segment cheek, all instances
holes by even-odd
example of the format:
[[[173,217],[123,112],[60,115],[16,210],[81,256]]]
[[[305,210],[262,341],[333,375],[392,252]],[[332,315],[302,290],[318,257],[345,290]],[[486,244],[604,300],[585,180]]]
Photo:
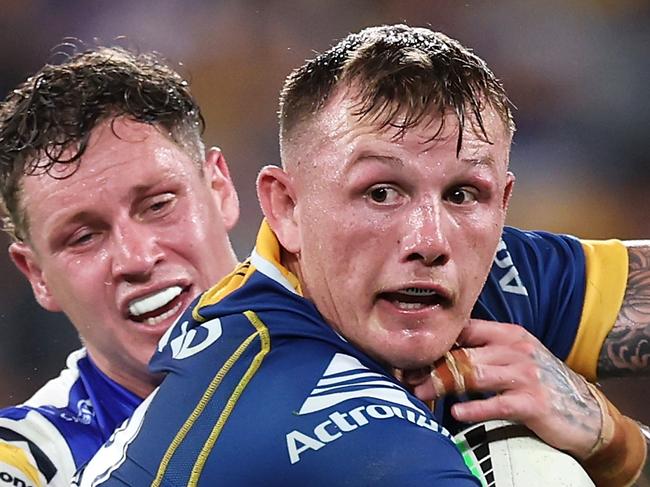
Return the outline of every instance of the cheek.
[[[468,278],[472,283],[472,288],[476,290],[476,298],[483,286],[493,262],[494,256],[502,231],[502,226],[498,225],[482,226],[479,228],[468,237],[469,247],[468,246],[469,255],[465,255],[466,263],[473,263],[465,268],[469,274]]]
[[[463,248],[462,254],[467,261],[471,261],[482,268],[490,265],[503,229],[503,222],[500,213],[494,212],[481,212],[458,223],[460,231],[458,234],[459,238],[455,242],[459,249]]]
[[[48,271],[49,276],[55,276],[56,284],[56,288],[68,288],[79,289],[80,294],[84,294],[84,291],[89,290],[93,285],[102,286],[110,285],[111,278],[109,270],[110,262],[110,257],[107,251],[102,250],[91,255],[70,259],[57,265]]]
[[[219,253],[220,247],[227,236],[220,213],[212,206],[198,204],[182,208],[178,208],[173,218],[158,227],[157,231],[159,240],[165,247],[170,248],[180,254],[195,254],[204,253],[209,249]]]
[[[339,213],[325,214],[316,210],[311,217],[306,217],[302,232],[303,242],[310,242],[306,247],[314,249],[320,254],[329,256],[328,266],[345,266],[351,271],[361,266],[366,265],[366,271],[371,271],[364,262],[379,258],[379,254],[385,253],[390,244],[394,246],[400,237],[392,228],[390,219],[385,216],[370,215],[352,208],[342,208]]]
[[[75,263],[64,268],[65,270],[58,269],[45,275],[47,286],[53,298],[60,308],[70,319],[74,323],[88,323],[93,321],[104,314],[107,307],[107,294],[112,292],[112,279],[97,269],[101,266],[94,262],[82,263]],[[88,333],[84,329],[79,332]]]

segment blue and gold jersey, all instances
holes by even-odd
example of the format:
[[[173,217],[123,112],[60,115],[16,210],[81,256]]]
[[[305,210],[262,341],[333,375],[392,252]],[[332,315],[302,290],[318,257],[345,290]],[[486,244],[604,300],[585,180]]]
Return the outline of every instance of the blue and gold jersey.
[[[623,301],[627,281],[628,265],[627,249],[619,240],[595,241],[579,240],[573,237],[542,232],[528,232],[506,227],[498,247],[493,267],[472,314],[476,318],[522,325],[559,358],[565,361],[574,370],[592,380],[596,378],[597,360],[605,338],[613,326]]]
[[[296,278],[278,263],[280,248],[268,228],[263,228],[252,258],[198,300],[163,338],[151,364],[153,371],[168,373],[161,386],[87,466],[77,481],[78,485],[185,486],[240,485],[251,486],[399,486],[430,485],[455,487],[481,485],[471,473],[447,431],[436,422],[428,408],[391,377],[383,367],[346,342],[326,324],[312,303],[302,297]]]
[[[77,480],[80,485],[210,485],[217,481],[226,485],[409,485],[429,482],[438,485],[475,485],[444,430],[438,425],[425,406],[386,374],[382,367],[350,345],[325,324],[313,305],[301,297],[299,280],[278,263],[279,246],[269,227],[263,224],[253,256],[212,289],[204,293],[164,337],[152,362],[152,370],[169,374],[162,385],[110,441]],[[586,242],[571,237],[506,228],[490,276],[473,313],[475,317],[520,324],[533,333],[558,356],[593,377],[599,350],[620,309],[627,276],[627,253],[620,241]]]
[[[628,258],[626,247],[618,240],[596,241],[580,240],[574,237],[543,232],[527,232],[506,226],[500,241],[492,268],[472,314],[474,318],[521,325],[537,338],[556,356],[564,361],[574,370],[591,380],[595,380],[598,357],[604,341],[614,324],[622,303],[627,282]],[[453,434],[467,428],[468,424],[457,422],[449,411],[454,402],[485,397],[477,393],[437,400],[436,415]]]

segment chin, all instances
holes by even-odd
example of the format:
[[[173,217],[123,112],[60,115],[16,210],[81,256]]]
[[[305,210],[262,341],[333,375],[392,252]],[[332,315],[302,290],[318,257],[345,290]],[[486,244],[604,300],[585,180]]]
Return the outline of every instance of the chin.
[[[438,339],[431,339],[431,337],[415,337],[402,343],[395,343],[391,345],[390,352],[386,355],[388,362],[391,366],[405,370],[411,370],[429,367],[438,359],[448,352],[453,343],[453,338],[448,343],[443,343]]]
[[[412,370],[424,368],[431,366],[444,352],[441,354],[432,353],[432,350],[424,351],[418,351],[408,348],[402,351],[397,346],[390,354],[386,354],[383,358],[383,361],[392,367],[404,370]]]

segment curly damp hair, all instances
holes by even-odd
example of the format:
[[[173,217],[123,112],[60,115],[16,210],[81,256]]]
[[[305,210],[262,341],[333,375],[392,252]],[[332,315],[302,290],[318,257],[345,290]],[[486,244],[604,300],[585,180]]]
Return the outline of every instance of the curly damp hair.
[[[74,170],[65,172],[69,176],[80,164],[93,129],[101,122],[123,116],[136,121],[156,126],[199,162],[203,156],[203,144],[201,138],[204,128],[204,121],[198,106],[182,76],[154,53],[136,53],[120,47],[97,47],[68,56],[61,64],[47,64],[9,94],[0,105],[0,194],[4,212],[3,229],[16,240],[26,240],[29,236],[28,218],[20,202],[21,182],[25,175],[47,174],[54,178],[60,178],[61,171],[53,172],[54,165],[73,164]]]
[[[478,135],[490,142],[484,126],[482,112],[487,103],[495,109],[507,129],[512,133],[515,129],[509,101],[502,85],[483,60],[458,42],[441,33],[425,28],[416,28],[403,25],[369,27],[348,36],[325,52],[296,69],[286,78],[280,97],[279,117],[281,146],[298,125],[315,116],[339,88],[351,88],[355,102],[352,114],[360,120],[373,124],[381,130],[389,127],[398,128],[397,136],[401,136],[407,130],[436,115],[442,115],[451,110],[458,120],[460,128],[457,141],[457,152],[461,149],[463,130],[467,121],[478,129]],[[433,139],[442,131],[441,125]]]

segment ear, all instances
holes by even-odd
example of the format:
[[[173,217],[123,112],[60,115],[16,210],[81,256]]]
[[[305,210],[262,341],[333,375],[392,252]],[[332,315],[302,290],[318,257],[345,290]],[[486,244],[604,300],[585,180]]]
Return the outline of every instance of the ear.
[[[257,179],[257,189],[258,197],[264,215],[283,248],[294,255],[300,252],[301,245],[298,208],[292,179],[283,169],[275,166],[266,166],[260,172]]]
[[[504,211],[507,211],[514,186],[516,178],[513,172],[508,171],[507,176],[506,183],[503,196],[502,207]]]
[[[228,232],[234,227],[239,217],[239,203],[237,194],[230,176],[228,167],[220,148],[213,147],[206,152],[205,172],[212,189],[221,213],[225,228]]]
[[[9,248],[9,254],[12,260],[21,273],[28,279],[32,288],[34,296],[39,304],[45,309],[54,312],[62,311],[53,295],[51,293],[43,272],[39,264],[34,250],[27,244],[20,242],[18,243],[12,243]]]

